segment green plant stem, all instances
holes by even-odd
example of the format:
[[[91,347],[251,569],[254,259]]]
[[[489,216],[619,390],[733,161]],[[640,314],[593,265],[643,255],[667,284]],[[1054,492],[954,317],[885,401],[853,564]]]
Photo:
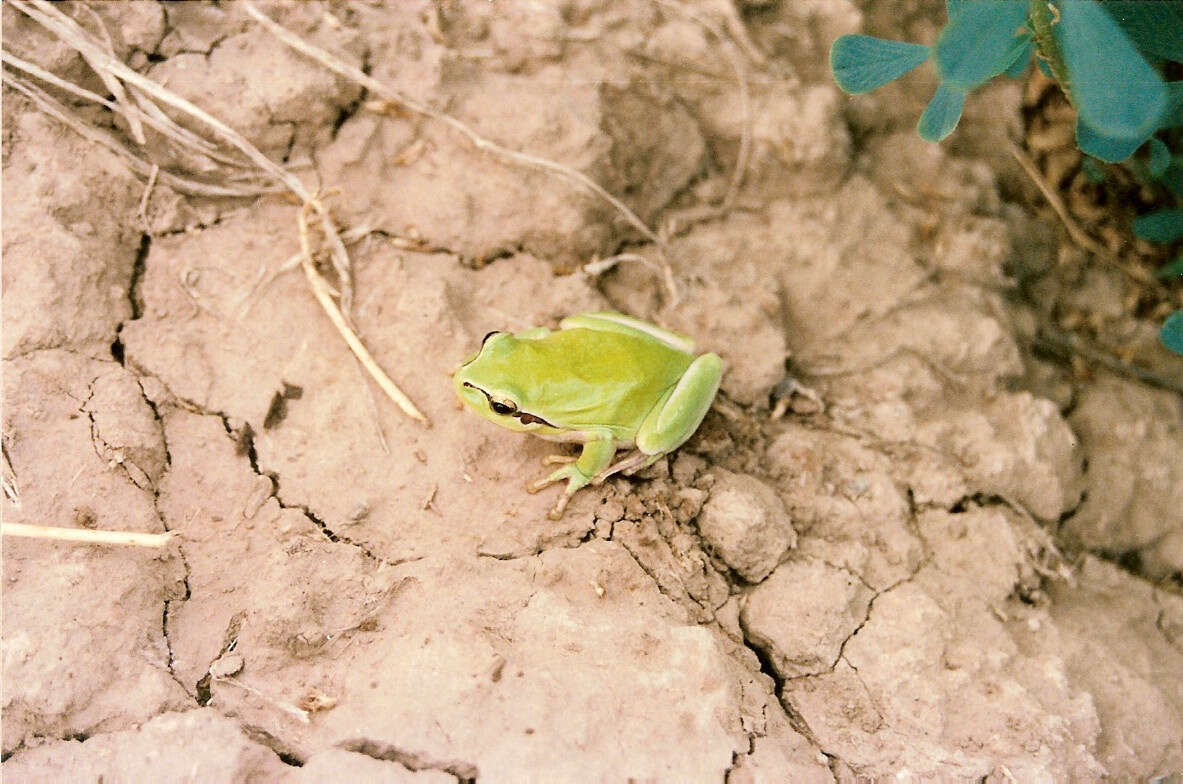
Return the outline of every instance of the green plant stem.
[[[1072,103],[1071,83],[1063,55],[1053,29],[1058,18],[1053,15],[1050,0],[1030,0],[1029,19],[1039,54],[1047,63],[1053,75],[1068,99]]]

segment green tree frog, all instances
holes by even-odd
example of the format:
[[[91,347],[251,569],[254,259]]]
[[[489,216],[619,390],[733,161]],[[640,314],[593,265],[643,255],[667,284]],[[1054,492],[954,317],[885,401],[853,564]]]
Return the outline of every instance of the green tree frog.
[[[598,312],[564,318],[557,332],[541,327],[518,333],[490,332],[477,353],[454,373],[454,387],[462,402],[479,415],[507,429],[537,435],[550,441],[582,443],[579,457],[553,455],[543,462],[563,465],[548,476],[526,486],[530,493],[566,479],[567,487],[548,514],[551,519],[560,519],[573,493],[589,484],[598,484],[615,473],[633,474],[684,444],[697,429],[713,402],[723,370],[721,358],[712,353],[695,356],[695,344],[687,337],[620,313]],[[615,464],[613,458],[620,447],[633,449]]]

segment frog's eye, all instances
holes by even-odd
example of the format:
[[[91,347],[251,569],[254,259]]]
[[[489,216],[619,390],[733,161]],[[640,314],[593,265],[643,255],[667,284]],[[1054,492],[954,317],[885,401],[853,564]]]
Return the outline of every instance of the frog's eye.
[[[514,415],[517,411],[517,406],[511,401],[503,402],[490,399],[490,406],[493,411],[500,415]]]

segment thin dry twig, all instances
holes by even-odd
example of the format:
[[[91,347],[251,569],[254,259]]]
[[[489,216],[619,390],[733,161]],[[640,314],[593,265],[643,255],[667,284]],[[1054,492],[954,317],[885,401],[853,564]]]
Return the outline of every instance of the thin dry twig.
[[[3,469],[2,472],[3,495],[13,506],[19,509],[21,505],[19,489],[15,472],[12,466],[8,455],[6,446],[2,446]]]
[[[713,22],[682,5],[668,0],[654,0],[658,5],[683,15],[701,26],[713,35],[722,44],[721,53],[732,69],[739,89],[742,115],[742,130],[735,168],[726,193],[719,205],[716,214],[724,214],[730,211],[738,195],[748,164],[752,135],[752,115],[748,74],[742,57],[738,56],[732,49],[732,43],[735,39]]]
[[[553,161],[506,148],[482,136],[466,124],[449,115],[435,110],[408,97],[321,49],[305,41],[264,14],[249,0],[244,0],[243,6],[252,17],[283,42],[333,71],[362,85],[374,94],[405,107],[414,112],[446,124],[463,135],[477,148],[531,167],[547,170],[574,181],[595,193],[616,208],[633,227],[654,243],[661,243],[657,235],[629,208],[584,174]]]
[[[1077,246],[1103,261],[1117,267],[1133,280],[1142,284],[1153,284],[1155,281],[1149,272],[1138,267],[1130,265],[1115,257],[1111,252],[1080,229],[1068,211],[1061,197],[1046,183],[1034,161],[1013,141],[1008,140],[1009,148],[1013,156],[1043,195],[1065,228],[1070,238]]]
[[[143,230],[147,231],[150,227],[147,215],[147,211],[151,196],[153,190],[160,172],[159,166],[153,163],[147,182],[143,191],[141,197],[137,210],[137,217]]]
[[[87,51],[80,51],[81,55],[98,75],[113,96],[120,107],[126,107],[122,112],[129,123],[129,131],[134,141],[141,145],[147,144],[139,114],[135,112],[122,83],[104,69],[95,65]],[[108,33],[97,13],[85,3],[80,6],[91,15],[103,36],[104,54],[114,59],[114,48]],[[75,20],[65,17],[69,24],[73,25],[78,33],[87,32]]]
[[[142,90],[145,94],[174,107],[199,120],[211,128],[260,168],[280,181],[305,202],[311,200],[313,195],[297,177],[269,159],[243,136],[199,107],[139,73],[103,50],[86,31],[46,0],[12,0],[12,5],[44,26],[79,51],[96,70],[103,70]],[[333,263],[341,280],[343,306],[348,312],[352,299],[352,282],[348,256],[327,213],[320,213],[321,223],[333,252]]]
[[[150,177],[154,165],[135,156],[110,134],[83,121],[59,102],[39,88],[5,72],[0,72],[0,81],[29,98],[42,112],[56,119],[84,138],[109,150],[122,158],[133,172],[142,177]],[[161,183],[181,193],[214,197],[253,197],[264,193],[275,192],[275,188],[264,186],[233,186],[208,184],[185,178],[166,172],[160,172],[158,176]]]
[[[427,420],[376,363],[349,326],[346,314],[351,310],[353,296],[351,266],[349,256],[329,213],[311,191],[293,174],[269,159],[242,135],[204,110],[134,70],[107,52],[90,34],[46,0],[12,0],[11,5],[32,18],[79,51],[95,70],[107,73],[140,90],[144,94],[169,105],[204,123],[261,169],[282,183],[317,212],[321,228],[330,248],[333,265],[337,273],[341,289],[339,308],[327,291],[327,285],[313,269],[309,280],[316,298],[363,364],[391,399],[408,415],[427,425]],[[301,211],[302,226],[306,219]]]
[[[231,678],[222,676],[211,677],[211,681],[235,686],[254,695],[304,724],[308,724],[310,720],[308,712],[294,705],[271,697],[258,689]]]
[[[560,176],[585,188],[607,202],[621,214],[630,225],[664,252],[666,245],[630,208],[589,177],[557,162],[504,147],[486,138],[458,119],[416,101],[337,58],[326,51],[307,42],[260,11],[251,0],[244,0],[243,5],[248,14],[284,43],[336,73],[360,84],[373,94],[419,114],[442,123],[463,135],[475,148],[521,165],[542,170]],[[676,301],[678,296],[672,273],[667,271],[666,278],[672,298]],[[663,263],[668,268],[668,264],[663,255]]]
[[[140,118],[144,124],[185,146],[196,148],[203,154],[220,162],[235,166],[241,166],[242,162],[221,154],[214,146],[195,134],[177,125],[149,101],[143,101],[140,107],[144,113]],[[128,108],[118,104],[60,77],[6,51],[0,51],[0,57],[3,63],[37,78],[64,91],[100,105],[115,113],[126,115]],[[142,102],[137,93],[137,104]]]
[[[314,295],[357,358],[389,397],[409,416],[430,427],[429,421],[383,371],[352,329],[334,301],[327,284],[315,268],[309,235],[307,217],[310,210],[324,214],[324,207],[314,198],[307,201],[298,214],[300,242],[303,255],[302,266]]]
[[[639,254],[625,252],[602,259],[593,260],[583,265],[581,269],[587,274],[593,277],[600,275],[614,268],[622,262],[638,262],[656,272],[661,272],[650,260]]]
[[[34,525],[18,523],[5,522],[0,524],[0,533],[5,536],[13,536],[75,542],[87,544],[106,545],[122,545],[157,548],[165,546],[171,542],[176,534],[172,532],[153,534],[125,531],[98,530]]]
[[[264,267],[260,267],[256,281],[244,297],[237,319],[242,319],[249,313],[258,294],[269,286],[281,275],[301,267],[303,256],[303,252],[297,252],[281,263],[275,270],[270,272]],[[343,243],[347,246],[354,244],[372,233],[373,229],[368,225],[363,224],[346,230],[340,234]],[[334,296],[339,296],[339,292],[333,292]]]
[[[1183,396],[1183,384],[1171,378],[1121,360],[1116,357],[1090,345],[1078,335],[1061,331],[1044,323],[1032,341],[1045,347],[1057,350],[1065,354],[1075,354],[1090,362],[1101,365],[1113,372],[1126,377],[1135,379],[1145,384],[1174,392]]]

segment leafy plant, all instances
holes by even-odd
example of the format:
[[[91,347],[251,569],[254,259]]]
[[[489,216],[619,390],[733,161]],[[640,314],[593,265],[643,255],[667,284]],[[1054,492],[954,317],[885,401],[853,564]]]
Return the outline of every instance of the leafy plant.
[[[967,94],[998,76],[1017,77],[1024,73],[1032,58],[1046,75],[1056,80],[1077,111],[1076,143],[1083,152],[1086,176],[1096,183],[1105,177],[1096,159],[1112,163],[1127,161],[1145,145],[1147,152],[1136,161],[1143,177],[1159,182],[1178,199],[1183,199],[1183,156],[1172,153],[1161,132],[1183,126],[1183,81],[1165,81],[1160,72],[1167,61],[1183,63],[1183,2],[1159,0],[946,0],[947,22],[933,47],[861,35],[843,35],[834,42],[830,55],[831,68],[838,85],[849,94],[875,90],[932,59],[941,82],[918,122],[918,135],[934,143],[945,138],[957,127]],[[1169,207],[1140,217],[1132,227],[1137,236],[1155,242],[1172,242],[1183,236],[1183,209]],[[1183,310],[1170,315],[1161,335],[1165,346],[1183,354]],[[1164,278],[1183,273],[1183,258],[1176,258],[1157,273]]]
[[[1160,341],[1171,351],[1183,355],[1183,310],[1178,310],[1168,316],[1160,332]]]

